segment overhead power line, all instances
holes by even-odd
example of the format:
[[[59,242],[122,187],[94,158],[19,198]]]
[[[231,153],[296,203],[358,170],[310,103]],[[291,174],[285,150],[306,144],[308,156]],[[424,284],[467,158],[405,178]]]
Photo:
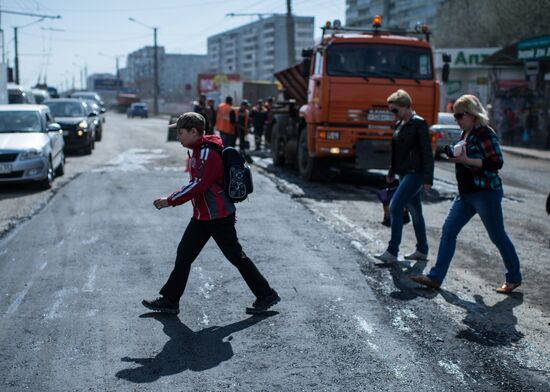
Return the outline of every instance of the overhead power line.
[[[47,15],[32,13],[16,11],[0,9],[0,13],[12,14],[17,15],[27,16],[43,18],[56,19],[61,19],[60,15],[51,16],[53,15]]]

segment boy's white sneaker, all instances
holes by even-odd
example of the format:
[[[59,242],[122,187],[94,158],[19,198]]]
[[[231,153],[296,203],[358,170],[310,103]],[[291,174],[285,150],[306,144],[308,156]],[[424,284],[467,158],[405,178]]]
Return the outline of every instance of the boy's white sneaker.
[[[410,260],[427,261],[428,257],[428,255],[416,250],[416,251],[404,257],[406,260]]]
[[[375,255],[375,259],[376,258],[386,263],[396,263],[398,260],[397,256],[395,256],[388,251],[386,250],[385,252],[379,255]]]

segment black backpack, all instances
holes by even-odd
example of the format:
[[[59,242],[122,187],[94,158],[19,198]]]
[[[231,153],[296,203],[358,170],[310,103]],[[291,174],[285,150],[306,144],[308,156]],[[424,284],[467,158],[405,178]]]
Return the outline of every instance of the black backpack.
[[[252,174],[250,169],[241,153],[235,147],[226,147],[222,149],[219,145],[212,143],[208,143],[205,145],[219,153],[222,159],[224,168],[224,182],[223,186],[225,193],[230,200],[234,203],[243,202],[253,191],[253,187]]]

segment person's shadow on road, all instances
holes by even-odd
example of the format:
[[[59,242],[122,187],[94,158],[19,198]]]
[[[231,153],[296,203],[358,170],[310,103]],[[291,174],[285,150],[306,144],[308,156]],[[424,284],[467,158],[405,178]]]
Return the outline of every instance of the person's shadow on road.
[[[410,275],[418,275],[422,274],[427,265],[427,261],[415,261],[414,263],[401,260],[396,263],[389,264],[385,263],[374,263],[379,268],[389,268],[394,286],[397,290],[390,293],[390,297],[401,301],[409,301],[419,297],[430,299],[434,298],[438,295],[437,291],[429,289],[419,288],[419,285],[410,279]]]
[[[152,317],[163,323],[163,331],[170,339],[165,345],[160,353],[151,358],[134,358],[124,357],[120,360],[126,362],[131,362],[141,365],[140,367],[129,368],[116,372],[116,377],[135,383],[151,383],[164,376],[176,374],[186,370],[197,371],[202,371],[216,367],[221,363],[230,359],[234,355],[230,341],[232,333],[245,329],[267,318],[277,314],[277,312],[271,311],[261,315],[253,316],[235,323],[223,327],[215,326],[206,328],[195,332],[182,323],[178,317],[159,313],[145,313],[139,317],[144,318]]]
[[[492,306],[486,305],[481,295],[474,295],[474,302],[467,301],[460,298],[455,294],[444,290],[440,290],[440,294],[448,303],[465,309],[467,313],[463,321],[467,328],[459,331],[456,337],[480,344],[486,346],[507,346],[512,343],[516,343],[524,337],[523,333],[516,329],[517,318],[513,313],[513,309],[523,303],[523,293],[518,292],[507,295],[505,299]]]

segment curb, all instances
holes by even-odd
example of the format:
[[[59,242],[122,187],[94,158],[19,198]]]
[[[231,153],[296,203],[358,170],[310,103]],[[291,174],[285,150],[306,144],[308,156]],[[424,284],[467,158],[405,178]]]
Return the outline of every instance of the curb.
[[[509,154],[522,157],[527,158],[542,160],[549,160],[550,162],[550,154],[548,157],[539,155],[538,154],[525,151],[512,150],[505,147],[501,146],[501,150]]]

